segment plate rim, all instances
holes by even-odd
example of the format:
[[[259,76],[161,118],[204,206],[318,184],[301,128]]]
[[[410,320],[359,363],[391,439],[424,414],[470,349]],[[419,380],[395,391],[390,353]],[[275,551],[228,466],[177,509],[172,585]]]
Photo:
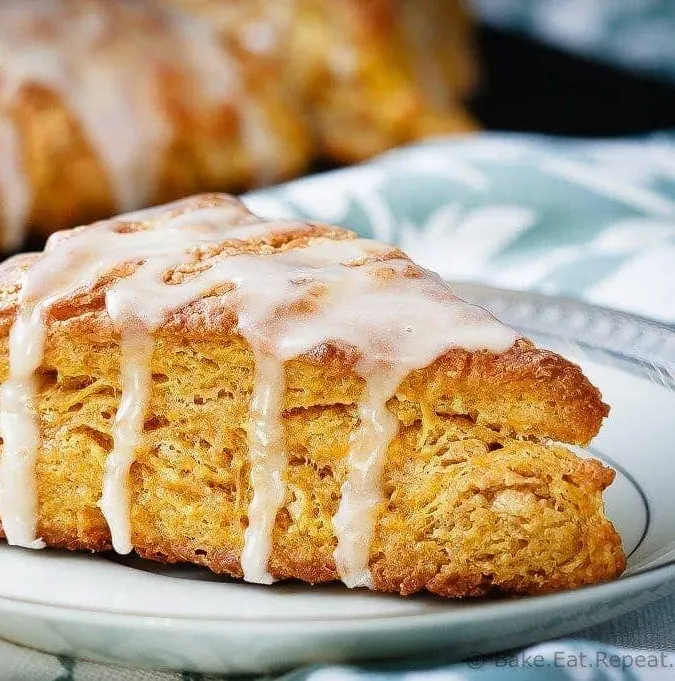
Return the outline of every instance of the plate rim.
[[[268,627],[277,631],[279,624],[289,625],[290,630],[301,630],[305,627],[323,627],[351,632],[371,628],[396,630],[414,625],[435,627],[465,619],[467,611],[473,619],[495,622],[495,613],[525,614],[534,611],[543,613],[553,611],[558,604],[570,607],[573,600],[601,600],[606,603],[625,592],[636,593],[654,587],[664,586],[672,582],[675,586],[675,560],[665,564],[647,569],[639,573],[597,584],[586,585],[575,589],[545,594],[499,599],[491,603],[483,599],[464,599],[467,610],[435,610],[427,612],[367,616],[359,615],[348,617],[318,619],[310,617],[241,619],[210,616],[148,615],[33,602],[26,599],[0,596],[0,610],[7,605],[16,612],[26,609],[40,611],[46,611],[47,615],[57,613],[75,620],[95,617],[98,625],[102,616],[121,624],[130,620],[137,623],[174,625],[181,624],[196,624],[244,627],[250,629],[264,629]],[[438,598],[438,602],[456,603],[458,600]],[[594,599],[583,598],[593,592]]]

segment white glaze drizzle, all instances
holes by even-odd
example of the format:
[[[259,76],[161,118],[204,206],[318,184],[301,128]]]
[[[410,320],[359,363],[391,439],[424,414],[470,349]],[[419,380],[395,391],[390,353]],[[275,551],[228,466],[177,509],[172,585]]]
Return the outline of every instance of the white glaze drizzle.
[[[144,418],[150,395],[151,379],[151,361],[153,346],[152,337],[144,329],[126,328],[122,331],[120,346],[120,357],[126,359],[120,366],[122,396],[113,427],[113,449],[110,455],[106,458],[101,497],[99,505],[110,529],[113,549],[120,554],[126,554],[132,552],[130,508],[131,502],[128,481],[131,466],[135,459],[136,450],[142,443]]]
[[[257,583],[270,584],[274,581],[267,566],[272,547],[272,536],[276,515],[285,500],[286,488],[283,477],[288,462],[284,447],[284,435],[280,417],[285,384],[283,363],[273,356],[260,351],[255,353],[255,376],[248,431],[251,486],[253,490],[253,496],[248,509],[249,524],[245,532],[245,542],[241,557],[241,566],[246,580]]]
[[[240,136],[249,153],[254,174],[262,181],[271,178],[282,161],[266,112],[254,103],[238,66],[210,24],[168,9],[132,0],[32,0],[29,4],[17,0],[0,5],[0,124],[25,84],[40,84],[55,93],[82,125],[85,136],[105,168],[118,210],[129,210],[146,204],[154,194],[165,155],[175,131],[161,92],[164,73],[181,73],[190,96],[209,106],[226,104],[234,108],[240,121]],[[6,220],[13,242],[18,242],[26,220],[28,190],[23,175],[19,173],[21,145],[9,137],[7,124],[0,126],[0,150],[10,156],[0,161],[0,192],[4,198]]]
[[[10,332],[9,347],[22,349],[10,353],[9,377],[0,390],[0,425],[3,441],[3,454],[0,463],[0,517],[5,535],[9,543],[34,549],[43,548],[45,544],[36,536],[37,516],[37,494],[34,470],[40,444],[39,426],[35,411],[34,397],[36,392],[35,374],[42,361],[46,331],[44,320],[44,306],[37,305],[30,309],[20,312]]]
[[[238,331],[254,352],[255,372],[248,431],[252,494],[241,561],[245,580],[264,583],[273,581],[268,569],[275,518],[286,497],[284,474],[287,463],[283,437],[284,362],[334,341],[355,348],[360,358],[354,370],[365,379],[364,395],[357,408],[360,423],[352,436],[347,459],[347,475],[334,525],[338,543],[335,555],[338,572],[348,586],[372,586],[368,560],[381,497],[381,474],[389,444],[397,431],[397,421],[386,406],[403,378],[412,370],[424,367],[451,348],[506,350],[517,336],[482,310],[457,300],[438,277],[397,256],[381,261],[373,259],[390,248],[365,239],[341,240],[315,239],[302,247],[260,255],[223,253],[207,261],[210,266],[179,283],[165,283],[165,272],[192,259],[202,248],[231,239],[253,239],[299,227],[290,222],[260,222],[233,200],[221,199],[221,205],[203,207],[188,200],[161,208],[129,214],[70,235],[51,238],[43,258],[28,271],[21,295],[21,309],[10,340],[10,376],[2,391],[11,393],[2,403],[3,435],[13,425],[16,434],[7,439],[0,469],[3,490],[18,480],[30,481],[39,444],[32,377],[42,361],[47,310],[58,299],[92,287],[103,274],[128,261],[142,262],[131,276],[117,280],[106,292],[106,310],[121,334],[122,398],[114,429],[114,446],[106,464],[102,507],[118,552],[132,549],[128,473],[142,438],[143,421],[150,393],[152,335],[173,313],[226,282],[233,288],[219,294],[221,302],[238,314]],[[21,520],[5,527],[9,542],[38,547],[34,531],[36,499],[28,484],[21,499],[0,495],[0,517]],[[121,222],[155,220],[151,230],[132,232],[118,229]],[[18,401],[11,394],[17,383],[25,386]],[[12,478],[18,465],[22,473]]]
[[[382,367],[380,375],[371,376],[366,386],[366,392],[358,406],[359,425],[352,435],[347,463],[348,476],[342,487],[340,505],[332,523],[339,543],[334,553],[337,571],[347,587],[373,587],[368,563],[379,504],[382,500],[379,482],[388,445],[398,432],[398,421],[387,407],[387,400],[393,396],[400,382],[404,377],[400,371],[387,371],[388,367]]]
[[[160,45],[159,34],[145,31],[149,38],[145,47],[137,40],[128,40],[115,24],[118,10],[134,15],[121,7],[114,11],[100,3],[72,3],[70,7],[62,0],[36,0],[28,7],[19,2],[9,3],[2,7],[0,26],[0,60],[3,64],[4,79],[2,93],[5,101],[12,101],[26,83],[38,83],[56,93],[82,124],[89,142],[105,165],[118,208],[125,209],[140,205],[150,194],[159,159],[170,131],[157,92],[157,79],[153,76]]]

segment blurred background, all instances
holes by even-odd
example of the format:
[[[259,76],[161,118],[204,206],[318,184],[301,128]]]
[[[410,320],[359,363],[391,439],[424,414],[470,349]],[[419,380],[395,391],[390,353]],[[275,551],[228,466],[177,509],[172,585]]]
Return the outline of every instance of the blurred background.
[[[666,0],[471,0],[468,7],[476,19],[476,49],[481,62],[481,80],[469,106],[484,127],[509,130],[542,132],[575,136],[611,136],[641,133],[675,126],[675,4]]]
[[[203,191],[245,191],[319,171],[362,162],[388,149],[434,135],[466,135],[486,129],[584,137],[632,136],[675,128],[675,4],[666,0],[0,0],[0,235],[5,253],[40,244],[55,230]]]

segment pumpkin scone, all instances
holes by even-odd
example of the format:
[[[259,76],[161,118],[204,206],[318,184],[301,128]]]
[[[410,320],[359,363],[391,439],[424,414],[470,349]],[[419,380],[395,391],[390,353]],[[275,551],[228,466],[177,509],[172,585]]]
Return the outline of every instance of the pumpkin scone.
[[[484,311],[455,297],[440,277],[415,264],[399,250],[340,228],[312,222],[260,220],[230,195],[202,195],[52,235],[43,253],[17,256],[0,267],[1,395],[0,519],[8,542],[22,547],[129,552],[162,562],[190,562],[258,584],[293,578],[314,583],[342,580],[347,586],[407,594],[425,590],[446,597],[479,596],[493,591],[517,594],[567,589],[615,578],[626,565],[620,538],[603,511],[602,493],[615,475],[597,460],[578,457],[558,442],[582,445],[593,439],[609,409],[578,366],[520,336]]]

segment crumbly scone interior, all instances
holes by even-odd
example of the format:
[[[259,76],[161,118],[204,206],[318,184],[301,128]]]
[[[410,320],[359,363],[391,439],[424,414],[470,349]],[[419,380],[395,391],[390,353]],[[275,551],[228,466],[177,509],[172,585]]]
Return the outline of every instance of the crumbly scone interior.
[[[425,588],[447,595],[481,594],[494,589],[535,591],[539,583],[547,588],[565,588],[581,568],[599,576],[620,558],[615,545],[593,541],[613,532],[602,514],[600,491],[612,481],[613,473],[592,460],[582,461],[565,449],[523,439],[468,415],[443,413],[396,397],[389,405],[401,424],[399,435],[389,450],[383,480],[384,499],[371,552],[371,565],[378,587],[406,593]],[[203,563],[213,570],[241,577],[240,560],[251,494],[245,424],[252,390],[253,358],[240,338],[226,342],[196,341],[176,346],[174,338],[159,342],[155,351],[151,405],[145,420],[143,445],[131,470],[133,543],[141,555],[159,560]],[[111,425],[119,402],[119,353],[114,341],[90,344],[85,337],[50,348],[45,369],[41,374],[39,406],[44,447],[37,464],[40,507],[39,534],[51,545],[97,550],[110,548],[110,533],[97,504],[100,497],[105,459],[112,449]],[[338,507],[350,434],[357,422],[354,400],[360,387],[358,377],[328,374],[314,363],[294,362],[287,367],[289,386],[283,420],[289,459],[286,499],[276,518],[270,570],[278,578],[294,577],[313,582],[337,579],[333,557],[336,541],[331,521]]]

